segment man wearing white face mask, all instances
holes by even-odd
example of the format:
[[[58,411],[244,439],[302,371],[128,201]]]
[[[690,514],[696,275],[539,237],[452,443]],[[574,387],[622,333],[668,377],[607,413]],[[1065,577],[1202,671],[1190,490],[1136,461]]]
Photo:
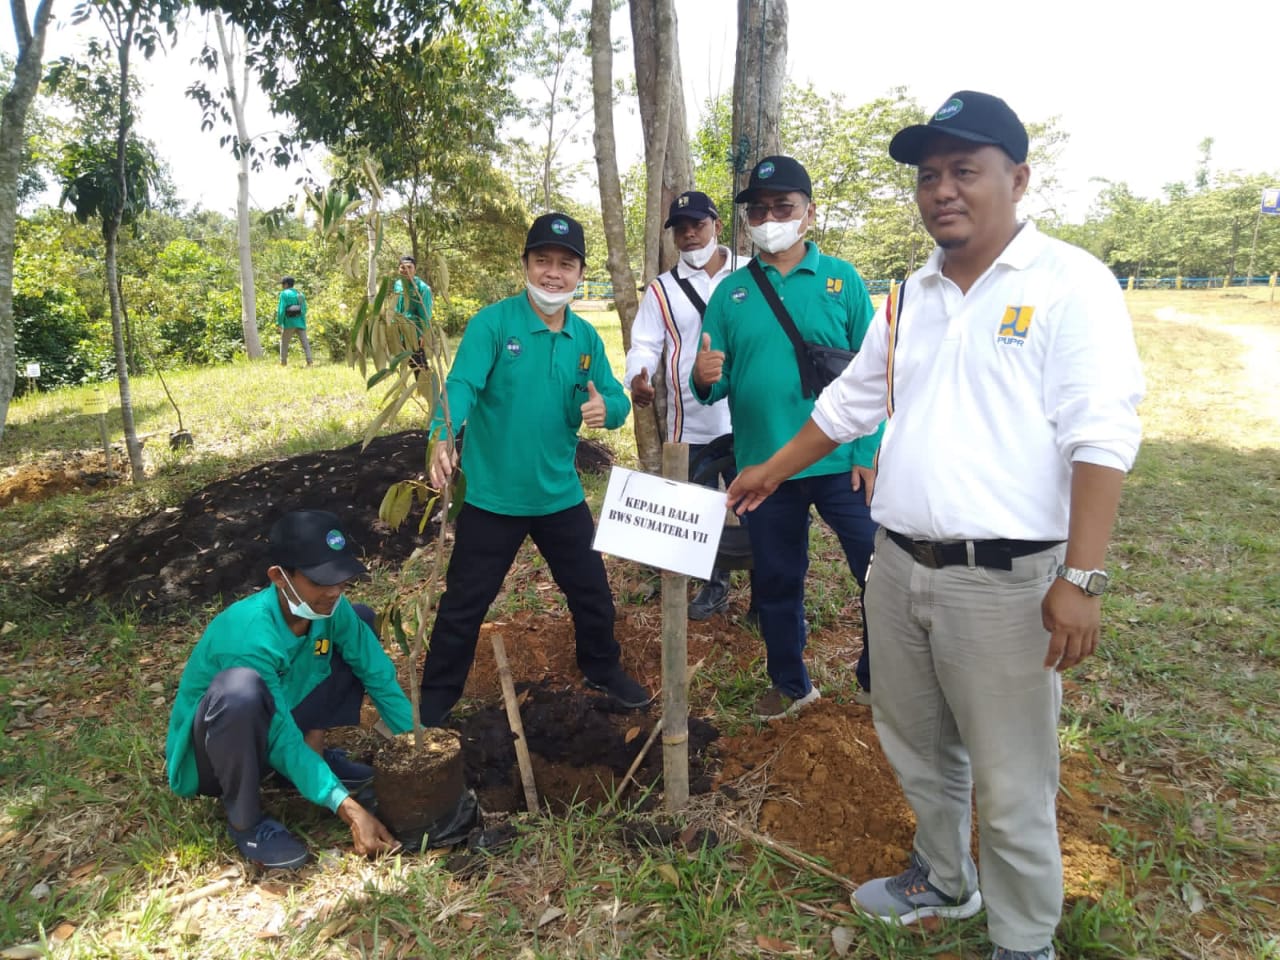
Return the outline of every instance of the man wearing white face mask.
[[[468,322],[446,383],[449,414],[455,431],[466,423],[461,463],[466,479],[465,501],[456,521],[454,545],[421,679],[421,720],[426,725],[443,725],[461,695],[474,658],[480,627],[526,537],[533,540],[566,598],[574,622],[577,660],[588,686],[602,691],[625,708],[645,707],[652,695],[623,669],[614,632],[615,607],[602,558],[592,547],[595,525],[574,465],[580,427],[618,429],[625,421],[631,405],[612,372],[599,333],[568,308],[585,270],[585,237],[580,223],[563,213],[539,216],[528,231],[523,258],[527,290],[484,308]],[[453,445],[445,436],[442,410],[430,428],[439,441],[428,473],[433,486],[442,487],[459,461]]]
[[[819,372],[808,358],[808,345],[840,351],[858,351],[874,312],[862,278],[850,263],[823,255],[804,235],[816,217],[810,178],[802,165],[789,156],[771,156],[758,162],[735,202],[743,204],[757,259],[719,283],[708,304],[690,384],[700,403],[714,404],[727,396],[733,419],[736,463],[757,464],[784,445],[810,417],[816,398],[813,379]],[[803,661],[807,629],[804,608],[810,510],[814,506],[838,537],[859,587],[864,586],[876,529],[869,510],[881,426],[874,434],[844,445],[782,485],[754,511],[748,526],[754,565],[754,600],[765,645],[771,687],[758,701],[753,712],[759,719],[774,719],[801,709],[819,698]],[[862,701],[871,684],[869,646],[864,624],[864,646],[856,671]]]
[[[737,264],[728,247],[718,244],[722,223],[713,201],[703,192],[687,191],[674,198],[664,227],[671,228],[681,259],[672,269],[651,281],[641,301],[633,325],[624,378],[636,408],[648,406],[656,396],[650,378],[665,361],[667,428],[665,442],[688,442],[691,466],[709,443],[732,431],[727,399],[705,407],[693,396],[688,383],[697,351],[703,315],[712,292]],[[716,570],[687,608],[690,619],[704,620],[728,607],[729,571]],[[719,476],[706,477],[709,486],[718,486]],[[734,476],[724,476],[726,486]]]
[[[372,782],[373,768],[350,760],[343,751],[325,748],[325,729],[358,724],[366,690],[387,726],[398,734],[412,729],[412,706],[397,682],[395,669],[372,630],[373,611],[364,605],[353,606],[343,595],[347,583],[367,570],[351,551],[336,515],[323,511],[304,510],[287,513],[270,528],[270,586],[228,607],[211,621],[183,670],[165,744],[170,787],[180,796],[221,796],[233,838],[244,857],[269,868],[298,868],[309,858],[306,846],[261,809],[260,784],[273,769],[293,784],[304,797],[337,813],[350,827],[356,852],[364,854],[387,852],[399,846],[386,827],[352,796]]]

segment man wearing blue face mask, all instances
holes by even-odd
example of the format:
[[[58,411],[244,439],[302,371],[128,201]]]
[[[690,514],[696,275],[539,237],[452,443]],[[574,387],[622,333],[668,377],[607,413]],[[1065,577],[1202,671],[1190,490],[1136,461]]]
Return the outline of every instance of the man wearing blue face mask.
[[[747,186],[734,199],[743,205],[757,257],[722,281],[708,302],[689,386],[702,404],[713,404],[727,396],[734,428],[734,451],[737,464],[763,463],[809,419],[820,385],[813,379],[820,374],[807,351],[813,345],[827,352],[859,350],[874,313],[864,282],[852,264],[825,255],[803,236],[817,219],[810,178],[804,167],[792,157],[772,156],[756,163]],[[754,600],[766,649],[771,686],[756,703],[754,716],[772,720],[799,710],[820,698],[803,661],[806,638],[804,591],[808,562],[810,510],[813,506],[837,535],[857,583],[864,586],[876,528],[869,511],[880,428],[869,435],[842,445],[783,484],[756,509],[748,526],[754,565]],[[864,702],[871,683],[869,651],[865,628],[863,650],[857,666],[858,700]]]
[[[307,847],[261,809],[260,784],[273,769],[293,784],[304,797],[337,813],[351,829],[355,851],[366,855],[393,851],[399,845],[384,826],[351,795],[372,783],[373,769],[325,746],[326,729],[357,724],[366,690],[387,726],[397,734],[412,729],[412,706],[397,682],[395,669],[372,630],[373,611],[364,605],[354,606],[343,595],[348,582],[368,571],[351,550],[336,515],[323,511],[302,510],[285,514],[270,528],[270,586],[228,607],[211,621],[184,667],[171,716],[166,745],[166,761],[170,787],[180,796],[220,796],[228,815],[229,832],[244,857],[269,868],[297,868],[308,860]]]

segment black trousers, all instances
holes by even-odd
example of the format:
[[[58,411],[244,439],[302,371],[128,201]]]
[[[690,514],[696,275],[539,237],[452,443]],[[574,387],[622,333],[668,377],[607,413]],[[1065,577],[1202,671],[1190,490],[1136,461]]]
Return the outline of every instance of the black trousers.
[[[621,653],[614,636],[615,607],[601,555],[591,548],[595,524],[585,501],[566,510],[543,516],[511,516],[489,512],[466,503],[457,518],[454,546],[422,674],[420,710],[423,725],[440,725],[461,696],[474,658],[479,630],[526,536],[531,537],[567,601],[574,622],[577,664],[589,681],[602,680],[615,670]]]
[[[242,830],[255,825],[261,818],[260,784],[270,769],[267,758],[267,734],[277,708],[264,681],[256,671],[247,667],[234,667],[217,673],[199,704],[192,725],[193,746],[199,779],[198,791],[201,795],[221,797],[232,825]],[[351,668],[336,649],[331,653],[330,676],[320,684],[291,712],[295,722],[302,731],[358,725],[365,690]],[[357,615],[372,627],[375,612],[364,604],[354,604]]]

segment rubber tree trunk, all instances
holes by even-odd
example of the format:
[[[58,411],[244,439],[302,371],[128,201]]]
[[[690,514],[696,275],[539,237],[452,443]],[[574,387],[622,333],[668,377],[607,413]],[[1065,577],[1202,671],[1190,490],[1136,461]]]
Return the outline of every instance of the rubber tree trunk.
[[[13,284],[14,242],[18,196],[18,182],[26,139],[25,123],[28,110],[37,91],[41,75],[44,44],[51,15],[52,0],[43,0],[38,4],[32,24],[28,24],[25,3],[15,0],[11,4],[18,53],[11,85],[0,105],[0,437],[1,441],[16,378],[16,337],[13,310]]]
[[[738,0],[738,34],[732,118],[732,140],[735,164],[734,193],[745,187],[751,169],[760,158],[783,152],[780,137],[781,104],[786,75],[788,12],[786,0]],[[738,218],[738,232],[735,242],[739,254],[750,254],[750,245],[742,218]]]
[[[213,17],[227,73],[228,91],[237,132],[239,159],[237,202],[238,230],[237,234],[241,284],[242,327],[246,353],[250,359],[261,358],[263,351],[258,334],[256,312],[256,291],[250,244],[249,195],[249,136],[245,119],[244,98],[248,91],[249,77],[247,63],[243,68],[239,87],[236,74],[236,54],[229,42],[221,14],[215,11]]]

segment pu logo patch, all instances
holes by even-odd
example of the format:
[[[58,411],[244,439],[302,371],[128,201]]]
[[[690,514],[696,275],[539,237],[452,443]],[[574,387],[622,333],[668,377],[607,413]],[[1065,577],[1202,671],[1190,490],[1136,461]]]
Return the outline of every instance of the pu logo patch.
[[[742,303],[747,298],[747,291],[745,287],[737,287],[730,294],[731,300],[735,303]]]
[[[326,535],[326,543],[333,551],[340,551],[345,547],[346,543],[345,539],[342,533],[336,529],[331,529]]]
[[[322,637],[315,640],[314,647],[315,656],[325,656],[329,654],[330,650],[330,640],[326,637]]]
[[[757,177],[760,179],[768,179],[776,172],[776,167],[772,161],[767,161],[760,164],[757,170]]]
[[[1021,346],[1025,344],[1033,318],[1035,308],[1031,306],[1007,306],[997,334],[997,343],[1006,345]]]
[[[505,348],[507,352],[511,357],[515,358],[520,356],[522,352],[522,345],[520,340],[513,336],[508,338],[505,344]]]
[[[556,234],[562,236],[568,233],[569,229],[567,222],[562,219],[556,219],[552,221],[550,226],[552,231]]]
[[[962,101],[957,98],[952,98],[936,112],[933,119],[936,121],[944,121],[949,119],[960,113],[964,106]]]
[[[826,292],[830,295],[838,295],[842,292],[843,286],[843,282],[841,278],[829,277],[826,281]]]
[[[591,364],[591,356],[588,352],[580,355],[579,362],[579,371],[589,371]]]

